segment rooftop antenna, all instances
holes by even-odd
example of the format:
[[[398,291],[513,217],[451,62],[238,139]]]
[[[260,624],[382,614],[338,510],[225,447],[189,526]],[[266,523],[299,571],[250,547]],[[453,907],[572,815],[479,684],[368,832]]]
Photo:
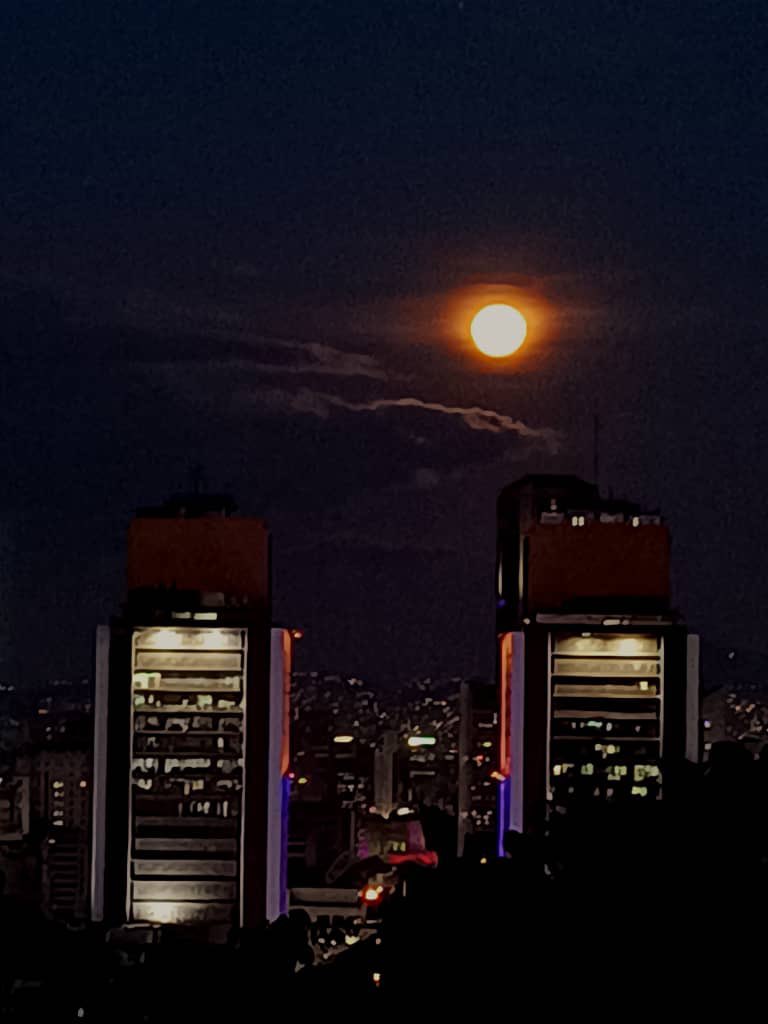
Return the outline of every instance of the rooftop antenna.
[[[206,483],[204,469],[200,463],[195,463],[190,467],[189,474],[190,485],[192,493],[196,495],[202,494],[206,489]]]
[[[601,427],[599,415],[596,408],[593,417],[593,460],[592,475],[594,484],[599,487],[600,455],[600,427]]]

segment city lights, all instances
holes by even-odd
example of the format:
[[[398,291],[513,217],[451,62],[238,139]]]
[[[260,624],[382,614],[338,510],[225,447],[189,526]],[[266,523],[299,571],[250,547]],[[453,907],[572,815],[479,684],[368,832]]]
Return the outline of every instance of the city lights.
[[[407,743],[410,748],[430,747],[436,745],[436,737],[432,736],[415,735],[408,738]]]

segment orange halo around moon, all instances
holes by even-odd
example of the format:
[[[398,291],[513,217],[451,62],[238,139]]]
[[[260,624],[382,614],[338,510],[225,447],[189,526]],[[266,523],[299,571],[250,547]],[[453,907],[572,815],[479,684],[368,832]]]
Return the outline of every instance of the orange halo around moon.
[[[515,308],[505,303],[493,303],[482,308],[473,317],[470,327],[471,336],[478,350],[485,355],[492,358],[503,358],[515,353],[522,345],[527,335],[527,323],[525,317]]]

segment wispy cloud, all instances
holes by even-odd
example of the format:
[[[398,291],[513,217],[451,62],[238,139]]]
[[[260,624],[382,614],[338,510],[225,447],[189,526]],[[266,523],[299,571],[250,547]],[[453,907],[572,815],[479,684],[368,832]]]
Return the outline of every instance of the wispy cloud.
[[[364,377],[374,379],[388,379],[389,375],[376,361],[372,356],[343,350],[317,342],[303,342],[280,339],[260,339],[261,343],[267,346],[293,351],[300,356],[300,362],[291,364],[258,362],[250,363],[248,368],[263,373],[277,374],[326,375],[340,377]]]
[[[373,356],[322,342],[297,337],[273,335],[253,329],[258,317],[243,310],[227,308],[202,300],[198,303],[179,303],[154,295],[140,295],[124,305],[121,315],[129,324],[147,333],[147,345],[135,344],[129,355],[142,362],[204,363],[208,366],[226,367],[268,375],[358,377],[380,380],[395,379],[397,375],[385,370]]]
[[[366,402],[351,402],[338,396],[305,389],[287,397],[293,411],[312,414],[326,419],[335,407],[354,412],[375,412],[386,409],[402,408],[419,410],[457,417],[471,430],[486,431],[496,434],[513,433],[525,438],[542,441],[552,450],[558,447],[558,434],[550,428],[540,428],[532,427],[522,421],[497,411],[476,406],[467,407],[447,405],[439,402],[429,402],[413,397],[406,397],[390,399],[376,399]]]

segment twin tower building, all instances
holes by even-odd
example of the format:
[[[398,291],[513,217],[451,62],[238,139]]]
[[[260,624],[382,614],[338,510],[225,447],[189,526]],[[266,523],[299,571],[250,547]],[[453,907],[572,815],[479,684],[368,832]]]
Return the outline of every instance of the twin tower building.
[[[253,927],[286,911],[291,633],[271,625],[269,536],[262,520],[236,516],[227,497],[192,495],[137,513],[129,529],[127,591],[122,615],[97,631],[90,915],[99,922],[192,925],[222,937],[231,926]],[[498,792],[497,833],[542,829],[552,812],[587,802],[646,802],[662,798],[667,767],[699,756],[698,638],[690,634],[670,602],[669,531],[659,516],[628,502],[602,499],[596,486],[572,476],[527,476],[504,490],[499,497],[496,578],[496,710],[498,762],[492,773]]]

